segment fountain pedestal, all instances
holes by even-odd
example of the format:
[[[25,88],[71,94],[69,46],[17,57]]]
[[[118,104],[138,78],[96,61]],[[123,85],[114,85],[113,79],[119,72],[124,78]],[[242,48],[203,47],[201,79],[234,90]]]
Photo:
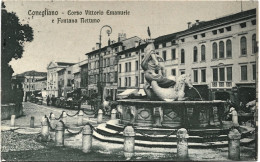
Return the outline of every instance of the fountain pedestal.
[[[161,127],[176,128],[183,127],[188,129],[191,128],[198,128],[210,126],[210,125],[221,126],[222,122],[221,118],[224,114],[224,107],[225,101],[174,101],[170,102],[162,101],[155,101],[133,100],[118,100],[120,108],[121,106],[122,112],[121,123],[126,124],[130,123],[137,126],[148,127]]]
[[[214,146],[221,147],[228,145],[228,136],[229,129],[233,126],[232,122],[223,121],[221,120],[225,111],[225,101],[176,101],[172,102],[160,101],[153,101],[132,99],[130,100],[118,100],[119,104],[117,108],[121,115],[120,119],[115,120],[111,120],[106,123],[99,124],[94,133],[93,136],[101,141],[119,143],[123,143],[124,136],[123,135],[123,130],[127,124],[133,124],[136,133],[135,136],[135,146],[160,147],[170,147],[168,148],[177,147],[177,131],[181,128],[186,128],[189,135],[188,143],[189,141],[189,147],[210,147]],[[241,126],[239,128],[242,135],[241,144],[251,143],[254,139],[247,138],[254,129]]]

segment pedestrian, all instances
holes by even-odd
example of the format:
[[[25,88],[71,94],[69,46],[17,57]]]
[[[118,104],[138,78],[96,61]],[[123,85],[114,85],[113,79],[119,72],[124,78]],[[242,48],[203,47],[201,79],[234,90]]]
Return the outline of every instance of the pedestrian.
[[[47,96],[47,100],[46,98],[47,106],[49,106],[50,98],[48,94]]]

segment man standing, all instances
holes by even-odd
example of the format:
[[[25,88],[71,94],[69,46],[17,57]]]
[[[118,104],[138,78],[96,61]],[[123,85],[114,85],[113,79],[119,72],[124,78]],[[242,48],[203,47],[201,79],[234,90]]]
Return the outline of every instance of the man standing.
[[[50,98],[48,94],[47,96],[47,100],[46,98],[47,106],[49,106]]]

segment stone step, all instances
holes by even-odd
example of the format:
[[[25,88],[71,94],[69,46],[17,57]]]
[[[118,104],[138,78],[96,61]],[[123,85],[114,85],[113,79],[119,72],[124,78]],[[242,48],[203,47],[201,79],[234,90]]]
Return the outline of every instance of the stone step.
[[[136,131],[136,134],[135,139],[138,140],[147,141],[166,142],[177,142],[177,139],[175,130],[167,134],[161,135],[157,135],[151,134],[153,135],[146,134],[139,130],[140,131]],[[96,127],[98,133],[104,136],[111,137],[123,138],[123,133],[122,131],[118,131],[108,128],[107,128],[105,123],[98,125],[97,129]],[[206,139],[202,137],[198,136],[189,136],[189,140],[190,142],[199,143],[209,141],[224,141],[228,140],[227,135],[222,135],[214,137],[213,137],[210,139]]]
[[[177,142],[161,142],[151,141],[135,140],[135,144],[136,146],[151,147],[158,147],[173,148],[177,147]],[[198,148],[217,147],[227,147],[228,145],[228,141],[218,141],[216,142],[208,142],[200,143],[188,142],[188,146],[191,148]],[[94,138],[104,142],[117,143],[123,144],[124,142],[124,138],[112,137],[108,137],[98,133],[99,132],[94,131],[93,134]],[[239,141],[241,142],[240,144],[241,146],[244,145],[251,143],[255,140],[253,139],[248,138],[244,138]]]

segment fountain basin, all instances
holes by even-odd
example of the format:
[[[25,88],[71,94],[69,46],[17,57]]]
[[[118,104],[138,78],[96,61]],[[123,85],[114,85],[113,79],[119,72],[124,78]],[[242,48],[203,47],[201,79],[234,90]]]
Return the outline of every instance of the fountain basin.
[[[123,143],[124,141],[123,130],[127,124],[133,124],[136,133],[135,138],[135,143],[137,146],[154,147],[177,147],[177,140],[176,133],[179,128],[186,128],[189,135],[188,142],[190,147],[226,147],[228,144],[228,134],[230,129],[234,124],[230,121],[221,121],[225,111],[225,101],[174,101],[170,102],[162,101],[155,101],[132,99],[130,100],[119,100],[119,105],[117,108],[121,115],[120,119],[107,121],[107,123],[103,123],[99,125],[93,135],[96,139],[107,142],[116,143]],[[254,138],[251,138],[254,127],[239,126],[239,130],[241,133],[241,145],[245,145],[254,142]]]
[[[119,100],[119,108],[121,112],[121,124],[127,124],[129,123],[137,126],[146,127],[155,127],[178,128],[183,127],[187,129],[192,128],[201,128],[213,126],[222,126],[222,118],[224,114],[225,110],[225,101],[168,101],[170,102],[162,101],[156,101],[142,100],[134,99],[136,100],[130,99],[132,100]]]

